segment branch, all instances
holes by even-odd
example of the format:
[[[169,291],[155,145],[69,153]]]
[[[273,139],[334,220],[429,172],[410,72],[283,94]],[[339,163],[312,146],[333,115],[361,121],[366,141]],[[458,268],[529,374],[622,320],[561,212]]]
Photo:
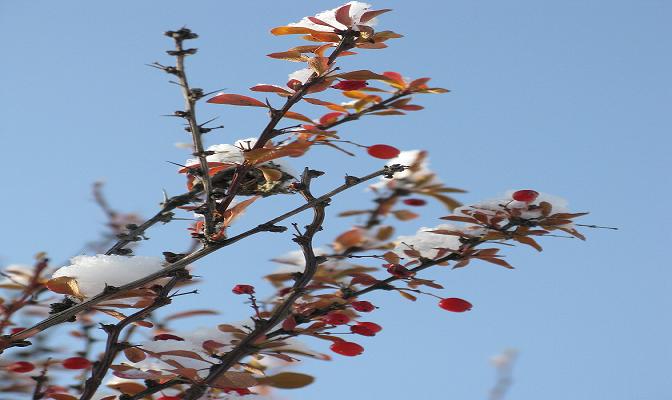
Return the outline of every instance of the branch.
[[[175,262],[168,265],[162,270],[151,274],[119,287],[114,291],[101,293],[81,303],[51,316],[31,327],[14,335],[2,337],[0,350],[14,345],[18,342],[23,342],[30,337],[53,326],[69,321],[79,313],[90,309],[101,302],[111,299],[119,293],[138,288],[160,278],[166,277],[192,263],[216,251],[257,233],[269,231],[278,231],[276,224],[308,209],[356,185],[380,176],[390,176],[394,173],[403,170],[403,165],[384,166],[384,168],[360,178],[347,180],[344,184],[305,204],[235,236],[200,249]]]
[[[197,49],[183,49],[183,43],[185,40],[194,39],[199,36],[185,27],[176,31],[169,31],[164,34],[173,38],[175,42],[175,50],[167,53],[176,57],[176,65],[172,73],[178,77],[179,83],[185,103],[185,110],[175,114],[183,117],[189,125],[188,130],[191,133],[194,151],[193,155],[198,158],[201,172],[200,176],[205,196],[206,209],[204,210],[205,232],[206,239],[214,232],[213,218],[215,209],[215,201],[212,195],[212,186],[207,159],[207,154],[204,150],[202,139],[202,131],[196,117],[196,102],[204,96],[202,89],[190,88],[187,77],[184,62],[187,55],[191,55],[195,53]]]
[[[182,400],[197,400],[204,394],[208,387],[244,357],[257,351],[255,344],[259,340],[264,338],[265,334],[282,321],[289,313],[295,301],[304,294],[304,289],[310,282],[315,274],[319,262],[324,260],[315,257],[312,242],[315,234],[321,230],[325,217],[325,209],[331,199],[325,199],[317,203],[310,191],[310,184],[312,179],[324,173],[306,168],[302,176],[300,192],[313,210],[313,219],[302,234],[297,234],[293,240],[300,246],[304,255],[306,267],[300,278],[296,280],[287,299],[274,310],[268,319],[256,321],[256,327],[229,352],[221,359],[221,363],[211,370],[208,376],[201,382],[193,384],[183,395]]]
[[[119,337],[124,329],[130,324],[142,320],[149,314],[155,310],[171,303],[169,293],[179,281],[189,279],[189,274],[184,270],[176,271],[170,281],[163,286],[155,298],[152,304],[125,318],[115,325],[102,325],[102,329],[106,332],[108,336],[103,357],[96,363],[92,371],[91,377],[87,380],[81,395],[80,400],[89,400],[94,396],[113,362],[119,352],[127,348],[128,343],[119,343]]]

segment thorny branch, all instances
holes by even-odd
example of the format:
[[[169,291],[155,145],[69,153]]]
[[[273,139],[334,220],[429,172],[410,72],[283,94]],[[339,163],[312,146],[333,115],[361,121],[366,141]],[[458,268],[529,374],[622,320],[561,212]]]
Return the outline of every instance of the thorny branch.
[[[397,165],[383,167],[384,168],[360,178],[348,180],[343,184],[323,195],[307,203],[235,236],[202,248],[173,263],[167,265],[164,269],[119,287],[112,291],[103,292],[85,301],[53,315],[29,328],[17,333],[0,338],[1,349],[21,345],[26,345],[26,339],[53,326],[72,320],[77,314],[90,309],[101,302],[111,299],[119,293],[138,288],[160,278],[166,277],[192,263],[214,252],[255,234],[268,231],[272,232],[283,231],[284,228],[276,226],[276,224],[315,206],[348,189],[359,184],[380,176],[390,176],[396,172],[402,171],[405,167]]]
[[[200,176],[205,197],[205,202],[206,206],[204,211],[205,233],[207,239],[214,231],[214,224],[215,200],[213,194],[213,188],[209,172],[208,162],[206,158],[208,154],[204,149],[202,138],[203,131],[197,121],[196,112],[196,102],[204,96],[203,90],[190,87],[188,81],[184,63],[186,56],[195,54],[196,49],[184,49],[183,44],[185,40],[195,39],[199,36],[185,27],[176,31],[167,31],[165,35],[173,38],[175,43],[175,50],[167,53],[176,57],[176,65],[172,73],[177,76],[185,103],[185,110],[176,112],[176,115],[184,118],[188,124],[188,130],[191,134],[192,138],[194,151],[193,155],[198,158],[200,166]]]

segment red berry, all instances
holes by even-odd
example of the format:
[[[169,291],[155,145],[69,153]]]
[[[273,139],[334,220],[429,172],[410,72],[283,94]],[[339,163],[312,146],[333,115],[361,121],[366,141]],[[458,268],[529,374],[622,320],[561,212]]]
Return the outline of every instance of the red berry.
[[[27,328],[21,327],[15,327],[10,330],[10,334],[13,335],[18,333],[26,329]]]
[[[338,341],[333,343],[329,348],[334,352],[346,356],[356,356],[362,354],[364,350],[364,348],[358,344],[353,342],[342,341]]]
[[[157,399],[158,400],[180,400],[180,397],[176,396],[162,396]]]
[[[427,202],[425,200],[416,198],[411,198],[403,200],[403,203],[410,206],[422,206],[426,205]]]
[[[447,311],[456,312],[463,312],[471,310],[472,304],[465,300],[458,298],[445,298],[439,301],[439,306]]]
[[[166,333],[162,333],[164,334],[159,334],[154,336],[153,340],[156,341],[173,340],[180,341],[184,341],[185,339],[181,337],[172,334]]]
[[[367,301],[355,301],[351,303],[351,305],[356,311],[363,312],[369,312],[373,311],[376,307],[371,303]]]
[[[533,201],[536,200],[539,194],[537,191],[531,190],[519,190],[515,192],[514,192],[512,196],[514,200],[528,203]]]
[[[67,369],[71,369],[75,370],[88,368],[92,364],[89,360],[83,357],[72,357],[65,359],[62,363],[63,367]]]
[[[401,265],[395,264],[391,264],[387,269],[388,272],[394,276],[398,278],[404,278],[409,277],[413,275],[413,272],[409,270],[405,267]]]
[[[365,326],[361,325],[354,325],[350,327],[350,331],[353,333],[358,334],[365,336],[375,336],[376,333],[370,329]]]
[[[400,154],[400,150],[392,146],[387,145],[383,144],[378,144],[367,147],[368,154],[373,157],[383,159],[391,159],[396,157]]]
[[[350,321],[350,317],[342,313],[337,312],[333,312],[326,315],[322,318],[322,321],[327,324],[334,325],[342,325],[346,324]]]
[[[379,325],[375,323],[371,322],[358,322],[357,325],[365,328],[375,333],[381,332],[383,328]]]
[[[239,295],[242,294],[254,294],[255,292],[254,287],[250,285],[242,284],[237,284],[232,290],[232,292]]]
[[[365,81],[359,80],[343,80],[334,85],[330,86],[333,88],[346,91],[357,90],[361,89],[367,86],[369,84]]]
[[[35,365],[29,362],[23,361],[19,361],[11,364],[5,367],[7,370],[12,372],[19,373],[26,373],[31,371],[35,369]]]

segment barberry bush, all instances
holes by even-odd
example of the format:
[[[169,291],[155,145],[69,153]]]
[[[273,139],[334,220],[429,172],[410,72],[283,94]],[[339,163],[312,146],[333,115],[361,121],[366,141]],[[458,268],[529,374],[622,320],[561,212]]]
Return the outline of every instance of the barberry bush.
[[[185,61],[198,53],[191,45],[199,36],[186,27],[164,33],[173,45],[167,52],[171,60],[151,65],[169,75],[181,92],[185,106],[171,115],[184,121],[193,157],[177,165],[176,178],[184,181],[185,193],[165,197],[158,212],[147,219],[113,210],[106,202],[99,184],[94,187],[95,198],[109,218],[109,234],[63,266],[52,265],[45,253],[38,253],[32,266],[10,266],[3,272],[0,324],[0,375],[2,398],[138,400],[261,398],[275,390],[296,389],[312,384],[315,379],[296,362],[308,358],[338,362],[341,357],[358,357],[377,344],[375,338],[386,324],[375,316],[378,305],[367,296],[375,291],[415,301],[420,297],[430,298],[440,318],[479,309],[478,305],[445,289],[440,281],[422,276],[428,268],[450,270],[481,262],[511,269],[500,249],[519,244],[541,252],[541,238],[559,236],[585,239],[574,220],[587,213],[570,211],[563,199],[527,188],[515,189],[499,197],[472,204],[460,204],[462,190],[445,184],[429,165],[429,152],[423,149],[397,149],[394,136],[385,143],[368,143],[366,137],[349,130],[360,118],[395,117],[422,111],[422,96],[447,94],[448,90],[432,85],[429,77],[406,77],[403,71],[344,70],[338,65],[343,57],[371,58],[403,35],[380,28],[389,9],[371,9],[369,5],[355,1],[271,30],[271,34],[296,36],[296,46],[267,56],[302,66],[286,78],[251,86],[248,94],[211,91],[191,86]],[[170,312],[171,303],[180,295],[197,295],[196,262],[239,241],[260,240],[292,240],[297,250],[272,259],[280,268],[264,276],[269,285],[258,288],[246,282],[222,282],[225,291],[241,301],[219,307],[249,307],[249,318],[242,321],[220,321],[204,328],[190,329],[185,318],[219,312],[211,303],[190,311]],[[197,118],[197,107],[205,103],[219,107],[254,107],[267,122],[257,135],[208,146],[204,142],[219,139],[220,126]],[[192,222],[182,236],[193,244],[187,252],[165,250],[161,256],[134,255],[150,230],[183,218]],[[305,153],[332,151],[380,160],[380,169],[348,175],[358,170],[355,162],[320,171],[303,164]],[[276,211],[277,198],[296,198],[294,208],[279,211],[273,219],[250,226],[244,213],[258,207]],[[331,212],[341,192],[366,187],[361,201],[337,214]],[[410,227],[431,201],[445,208],[432,227]],[[329,240],[319,234],[334,217],[348,219],[353,225]],[[324,174],[345,175],[341,185],[318,193],[312,184]],[[69,326],[68,341],[50,333],[61,324]],[[300,213],[311,215],[307,226],[296,222]],[[246,255],[229,256],[243,263]],[[423,144],[419,128],[417,143]]]

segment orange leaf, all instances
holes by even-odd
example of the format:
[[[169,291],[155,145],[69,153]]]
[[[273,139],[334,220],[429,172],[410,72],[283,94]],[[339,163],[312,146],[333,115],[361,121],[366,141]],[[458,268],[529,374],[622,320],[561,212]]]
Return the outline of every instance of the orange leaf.
[[[250,97],[234,94],[226,94],[222,93],[215,96],[206,101],[209,103],[242,106],[267,107],[267,105],[258,100]]]
[[[303,100],[311,104],[324,106],[331,110],[343,112],[347,112],[346,108],[340,105],[333,103],[321,100],[314,98],[309,98],[305,97],[307,98],[303,98]]]
[[[302,114],[296,112],[288,111],[284,114],[284,118],[287,118],[301,121],[309,123],[313,123],[313,121],[308,117]]]
[[[360,245],[364,240],[364,236],[362,230],[358,228],[354,228],[350,230],[343,233],[337,237],[334,241],[334,250],[338,252]]]
[[[266,56],[276,59],[280,59],[295,62],[304,62],[308,61],[308,57],[304,55],[298,51],[288,50],[290,51],[271,53]]]
[[[76,279],[71,277],[64,276],[51,279],[46,283],[46,287],[53,292],[61,294],[70,295],[79,298],[85,298],[81,292],[77,283]]]
[[[302,34],[309,34],[315,33],[319,32],[308,28],[300,27],[281,26],[281,27],[272,28],[270,32],[274,35],[279,35]]]

